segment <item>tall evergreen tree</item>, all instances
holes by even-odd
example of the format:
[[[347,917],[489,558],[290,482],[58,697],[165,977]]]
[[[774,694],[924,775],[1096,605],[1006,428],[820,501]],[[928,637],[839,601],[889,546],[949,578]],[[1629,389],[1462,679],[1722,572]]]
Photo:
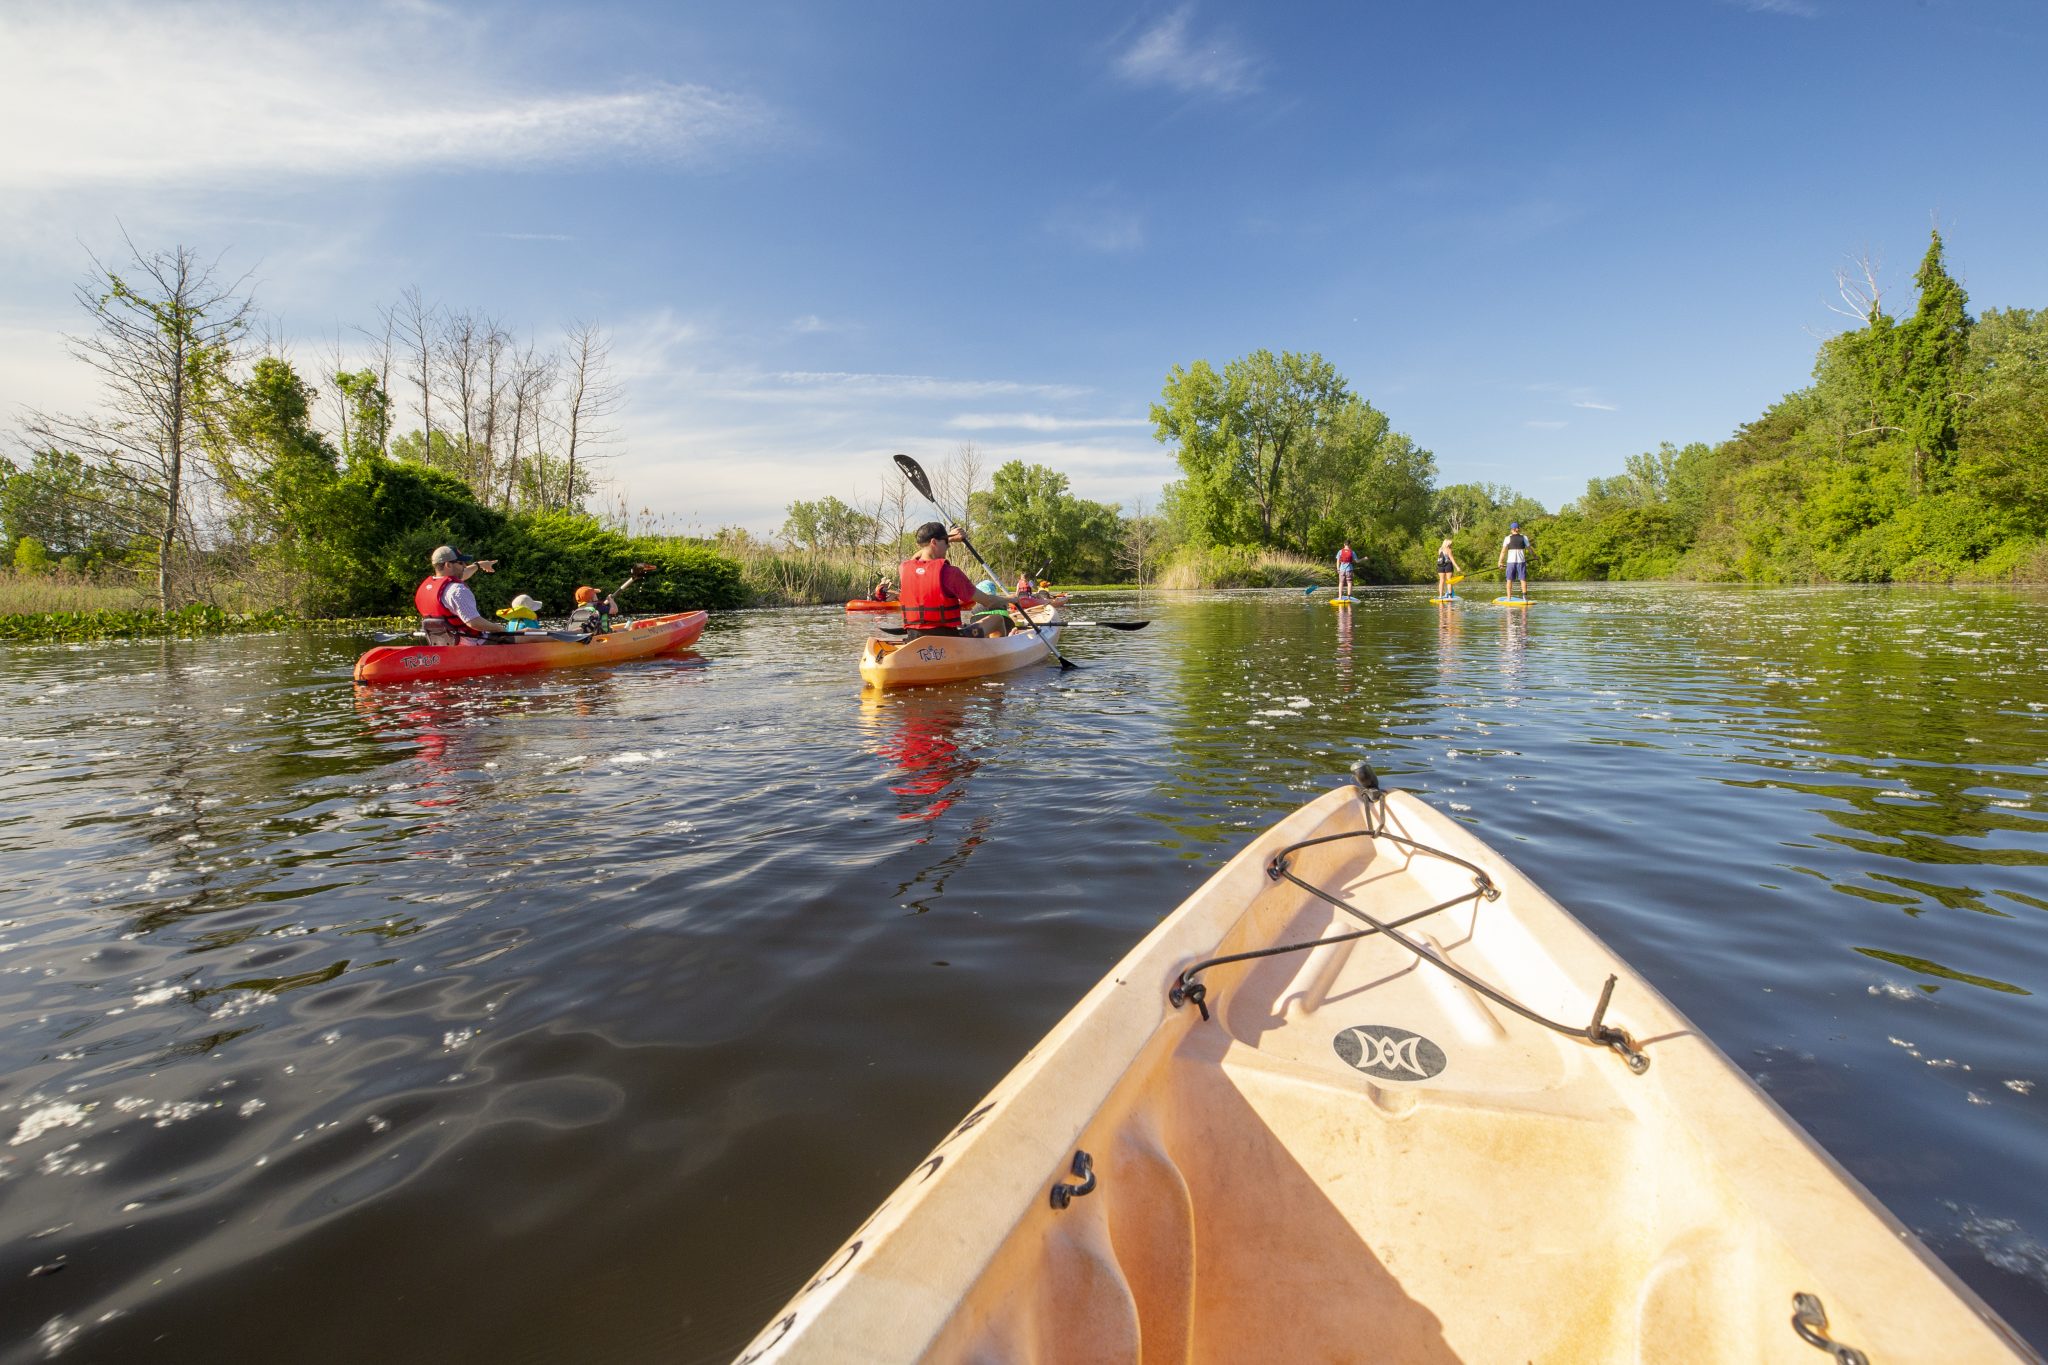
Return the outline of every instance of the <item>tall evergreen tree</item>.
[[[1912,480],[1917,491],[1931,474],[1939,478],[1955,452],[1965,384],[1971,322],[1966,310],[1968,295],[1944,267],[1942,238],[1936,229],[1914,280],[1920,293],[1915,315],[1900,327],[1899,364],[1901,422],[1913,446]]]

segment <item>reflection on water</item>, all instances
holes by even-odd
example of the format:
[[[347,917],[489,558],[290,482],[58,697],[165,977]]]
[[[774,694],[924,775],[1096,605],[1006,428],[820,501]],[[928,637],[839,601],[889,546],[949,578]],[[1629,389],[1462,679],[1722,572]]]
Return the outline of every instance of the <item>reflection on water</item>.
[[[295,1357],[723,1358],[739,1345],[931,1144],[1133,942],[1259,828],[1335,780],[1359,753],[1499,846],[1642,969],[2024,1332],[2048,1341],[2048,1097],[2039,1088],[2048,981],[2048,704],[2041,597],[2003,593],[1562,588],[1525,610],[1379,590],[1340,610],[1291,592],[1103,602],[1088,615],[1151,617],[1145,632],[1071,631],[1078,671],[887,693],[860,688],[853,662],[867,625],[831,612],[740,613],[714,622],[695,655],[600,671],[359,692],[346,681],[352,641],[298,636],[5,651],[0,667],[0,1159],[0,1359],[258,1354],[289,1335]]]

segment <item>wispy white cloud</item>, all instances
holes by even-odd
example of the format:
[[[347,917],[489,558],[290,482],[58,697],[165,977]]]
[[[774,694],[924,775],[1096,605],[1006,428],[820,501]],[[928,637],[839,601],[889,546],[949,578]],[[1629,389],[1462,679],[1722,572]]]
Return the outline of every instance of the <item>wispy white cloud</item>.
[[[1144,32],[1113,63],[1118,76],[1139,86],[1160,86],[1190,94],[1237,96],[1255,93],[1261,86],[1263,62],[1257,55],[1240,47],[1234,35],[1224,28],[1199,37],[1190,32],[1193,6],[1181,7]]]
[[[1526,428],[1537,430],[1559,430],[1567,427],[1568,423],[1562,420],[1544,419],[1530,419],[1523,422]]]
[[[1105,202],[1096,201],[1071,204],[1056,209],[1046,218],[1046,227],[1051,234],[1089,251],[1104,254],[1120,254],[1140,250],[1146,243],[1144,219],[1134,210]]]
[[[797,402],[955,401],[1004,396],[1033,396],[1064,399],[1078,398],[1090,392],[1086,387],[1010,380],[956,379],[915,374],[734,370],[717,376],[710,391],[720,398],[754,401]]]
[[[1039,413],[962,413],[948,419],[946,424],[950,429],[979,431],[1004,430],[1044,432],[1117,428],[1152,428],[1152,422],[1145,418],[1065,418]]]
[[[835,325],[827,322],[816,314],[806,314],[793,319],[787,326],[789,331],[799,334],[818,334],[837,330]]]
[[[476,56],[475,24],[436,12],[328,19],[319,11],[253,5],[99,5],[0,7],[0,125],[16,131],[0,147],[0,189],[16,193],[106,185],[217,188],[455,167],[512,167],[610,157],[679,161],[699,158],[770,133],[776,120],[764,106],[745,95],[686,84],[540,89]]]
[[[1158,501],[1160,490],[1175,475],[1172,453],[1136,428],[1137,418],[1092,419],[1105,405],[1101,394],[1086,386],[1008,378],[983,379],[850,371],[803,371],[748,365],[749,347],[775,347],[776,339],[723,328],[714,321],[663,310],[622,320],[614,330],[614,360],[632,400],[619,418],[619,437],[600,473],[636,507],[653,505],[707,531],[728,523],[770,533],[783,521],[788,501],[831,493],[858,504],[880,492],[891,472],[890,453],[902,450],[925,462],[942,460],[969,440],[982,448],[988,469],[1014,458],[1048,465],[1070,475],[1076,495],[1107,502]],[[954,425],[961,412],[1028,419],[1011,428]]]
[[[1809,0],[1723,0],[1723,3],[1732,4],[1754,13],[1763,13],[1810,19],[1820,17],[1820,7]]]
[[[1566,384],[1554,381],[1545,381],[1521,385],[1521,391],[1565,403],[1576,409],[1605,412],[1619,411],[1619,406],[1606,398],[1602,389],[1598,386]]]

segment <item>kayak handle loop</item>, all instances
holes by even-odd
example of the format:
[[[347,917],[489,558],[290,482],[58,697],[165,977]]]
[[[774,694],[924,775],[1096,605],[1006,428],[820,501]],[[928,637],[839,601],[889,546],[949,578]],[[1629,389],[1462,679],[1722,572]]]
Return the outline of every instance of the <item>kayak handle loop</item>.
[[[1076,1185],[1056,1183],[1051,1187],[1050,1196],[1051,1206],[1055,1209],[1066,1209],[1074,1197],[1089,1195],[1096,1189],[1097,1181],[1090,1155],[1083,1150],[1076,1149],[1070,1168],[1073,1175],[1082,1179],[1083,1183]]]
[[[1795,1294],[1793,1299],[1795,1311],[1791,1319],[1794,1330],[1802,1340],[1815,1347],[1829,1352],[1840,1365],[1868,1365],[1868,1357],[1858,1349],[1833,1340],[1826,1333],[1828,1322],[1826,1311],[1816,1295],[1801,1292]]]

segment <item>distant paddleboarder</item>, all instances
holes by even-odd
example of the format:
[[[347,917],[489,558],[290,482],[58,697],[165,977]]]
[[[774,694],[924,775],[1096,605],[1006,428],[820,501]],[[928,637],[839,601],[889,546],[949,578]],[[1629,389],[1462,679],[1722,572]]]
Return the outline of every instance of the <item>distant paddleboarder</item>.
[[[1521,601],[1528,601],[1527,556],[1532,545],[1529,539],[1521,530],[1519,521],[1512,521],[1508,535],[1504,538],[1496,565],[1504,571],[1504,595],[1507,600],[1515,600],[1514,585],[1519,581],[1522,588]]]
[[[1437,563],[1438,583],[1437,596],[1439,600],[1452,596],[1452,575],[1462,575],[1463,571],[1455,560],[1452,538],[1447,534],[1441,541],[1437,551]]]
[[[1336,557],[1338,579],[1337,592],[1338,597],[1347,597],[1351,596],[1353,571],[1355,555],[1347,539]]]

